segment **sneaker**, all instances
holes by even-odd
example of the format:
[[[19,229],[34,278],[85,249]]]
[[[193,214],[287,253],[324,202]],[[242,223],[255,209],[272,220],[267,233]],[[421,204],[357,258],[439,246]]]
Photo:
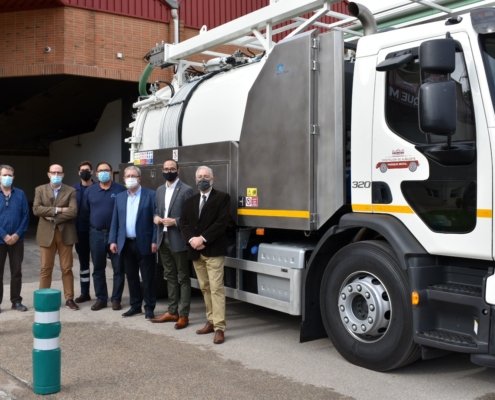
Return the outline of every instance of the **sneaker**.
[[[81,303],[92,300],[89,294],[82,294],[77,298],[75,299],[75,303]]]
[[[75,304],[74,300],[71,299],[66,301],[65,307],[70,309],[74,311],[79,310],[79,307]]]

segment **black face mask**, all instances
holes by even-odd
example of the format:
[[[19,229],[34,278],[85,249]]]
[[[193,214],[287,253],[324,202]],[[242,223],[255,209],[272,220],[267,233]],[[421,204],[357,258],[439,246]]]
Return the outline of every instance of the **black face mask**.
[[[177,178],[178,174],[178,172],[166,172],[168,173],[163,173],[163,176],[167,181],[172,182]]]
[[[211,185],[211,180],[208,180],[204,178],[203,178],[197,182],[197,186],[199,190],[204,192],[205,191],[209,189]]]
[[[82,170],[80,174],[81,179],[85,181],[86,181],[90,180],[92,175],[90,171],[88,170]]]

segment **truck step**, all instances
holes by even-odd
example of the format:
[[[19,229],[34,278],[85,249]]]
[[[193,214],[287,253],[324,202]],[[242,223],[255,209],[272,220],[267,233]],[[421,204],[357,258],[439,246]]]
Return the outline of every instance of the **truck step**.
[[[435,341],[458,346],[477,348],[477,343],[475,339],[469,335],[452,332],[440,329],[435,329],[433,330],[418,333],[418,337],[421,338],[433,340]]]
[[[482,297],[482,288],[477,286],[466,285],[453,283],[440,283],[442,284],[429,285],[428,288],[429,290],[433,290],[456,294],[467,295],[465,296]]]

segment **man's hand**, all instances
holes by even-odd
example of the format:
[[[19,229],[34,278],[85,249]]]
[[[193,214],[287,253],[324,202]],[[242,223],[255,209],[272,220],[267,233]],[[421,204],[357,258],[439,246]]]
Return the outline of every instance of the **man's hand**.
[[[163,222],[162,218],[158,217],[160,216],[155,216],[153,222],[154,220],[154,222],[156,225],[163,224],[163,223],[162,220]]]
[[[16,242],[13,242],[13,239],[11,235],[6,235],[3,239],[6,244],[8,245],[12,245]]]
[[[116,243],[111,243],[110,246],[110,250],[113,254],[117,254],[118,252],[118,247]]]
[[[18,239],[19,241],[19,236],[17,234],[13,234],[12,236],[11,234],[11,239],[12,243],[11,243],[12,245],[16,243],[17,243]]]
[[[156,253],[157,251],[157,244],[153,243],[152,243],[151,247],[152,253]]]
[[[162,224],[167,227],[171,227],[176,225],[176,220],[173,218],[166,218],[162,219]]]
[[[191,247],[196,250],[200,250],[204,248],[204,242],[202,237],[200,236],[198,237],[194,237],[190,242]]]

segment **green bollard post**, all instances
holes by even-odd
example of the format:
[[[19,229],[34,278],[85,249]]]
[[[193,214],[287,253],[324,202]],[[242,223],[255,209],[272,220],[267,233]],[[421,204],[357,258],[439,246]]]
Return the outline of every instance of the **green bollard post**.
[[[54,289],[42,289],[34,291],[34,297],[35,319],[33,326],[34,343],[32,352],[33,360],[33,391],[37,394],[52,394],[60,391],[61,385],[61,351],[59,347],[59,337],[61,330],[60,317],[61,295],[61,291]]]

